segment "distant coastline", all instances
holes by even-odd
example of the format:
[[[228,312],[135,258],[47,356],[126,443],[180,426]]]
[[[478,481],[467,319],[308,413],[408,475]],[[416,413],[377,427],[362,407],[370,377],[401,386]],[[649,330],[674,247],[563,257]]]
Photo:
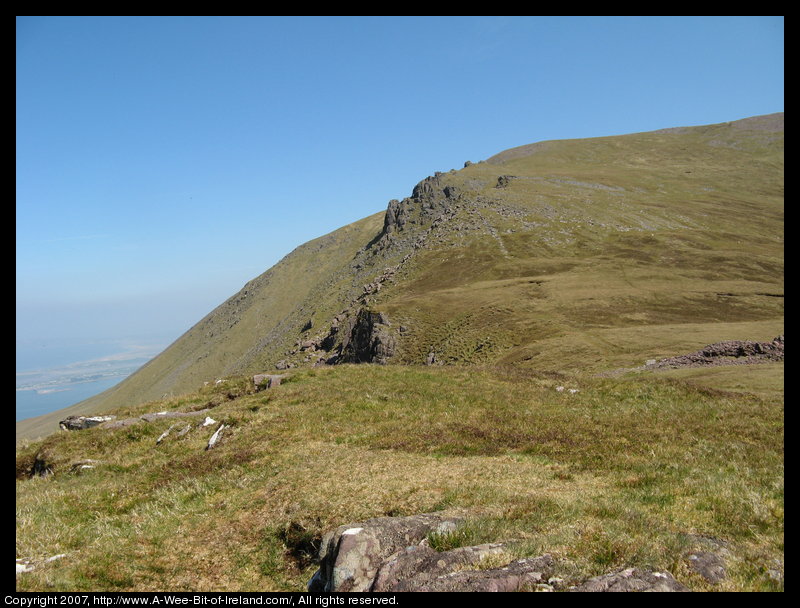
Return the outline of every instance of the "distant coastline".
[[[84,345],[75,348],[75,357],[90,357],[63,364],[58,364],[47,367],[46,363],[39,369],[16,370],[16,421],[43,415],[73,405],[100,393],[119,383],[160,352],[163,346],[111,342],[98,344],[93,352]],[[21,356],[18,346],[18,360],[29,362],[35,359],[30,350]],[[43,361],[52,362],[51,353],[40,347]],[[69,360],[69,352],[61,351],[62,360]]]

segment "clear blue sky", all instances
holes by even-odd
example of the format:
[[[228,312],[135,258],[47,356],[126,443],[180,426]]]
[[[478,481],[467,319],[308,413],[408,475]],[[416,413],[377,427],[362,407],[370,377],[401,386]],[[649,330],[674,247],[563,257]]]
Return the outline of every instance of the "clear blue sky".
[[[575,17],[343,18],[92,17],[17,17],[16,60],[17,193],[16,212],[17,340],[21,344],[159,335],[172,340],[299,244],[386,208],[389,199],[406,197],[421,178],[488,157],[507,148],[543,140],[601,136],[727,121],[784,110],[784,17],[580,18]]]

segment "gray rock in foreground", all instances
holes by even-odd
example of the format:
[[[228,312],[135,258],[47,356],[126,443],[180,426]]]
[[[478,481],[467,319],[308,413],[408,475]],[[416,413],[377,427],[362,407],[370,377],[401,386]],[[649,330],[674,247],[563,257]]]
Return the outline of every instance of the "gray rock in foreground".
[[[308,588],[310,592],[346,592],[369,591],[379,569],[390,557],[409,546],[417,545],[431,533],[454,531],[461,520],[435,513],[402,517],[379,517],[362,522],[340,526],[323,537],[320,552],[320,567],[309,583]]]
[[[342,526],[324,535],[319,551],[320,567],[308,584],[308,592],[456,592],[465,591],[488,592],[552,591],[557,587],[562,588],[563,580],[555,576],[556,562],[550,554],[515,560],[502,567],[486,568],[495,564],[483,561],[491,556],[501,559],[506,547],[502,542],[465,547],[439,552],[428,546],[428,534],[455,531],[464,520],[441,513],[428,513],[406,517],[381,517]],[[595,577],[569,589],[576,592],[684,592],[690,590],[675,580],[671,573],[629,568],[617,572]]]

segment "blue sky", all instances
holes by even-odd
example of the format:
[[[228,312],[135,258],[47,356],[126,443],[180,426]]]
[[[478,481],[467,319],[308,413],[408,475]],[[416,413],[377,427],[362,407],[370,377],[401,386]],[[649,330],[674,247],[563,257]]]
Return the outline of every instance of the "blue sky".
[[[507,148],[543,140],[601,136],[727,121],[784,110],[784,17],[625,18],[531,17],[298,17],[17,17],[16,60],[16,282],[18,346],[156,336],[169,342],[298,245],[385,208],[390,199],[408,196],[416,182],[429,175],[483,159]]]

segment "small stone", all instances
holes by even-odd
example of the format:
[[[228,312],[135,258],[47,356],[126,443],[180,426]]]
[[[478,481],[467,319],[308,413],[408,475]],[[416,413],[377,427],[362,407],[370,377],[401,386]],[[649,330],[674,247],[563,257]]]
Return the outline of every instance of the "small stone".
[[[205,449],[208,450],[212,449],[217,443],[221,435],[222,430],[226,427],[223,423],[220,426],[211,437]]]
[[[169,434],[172,430],[178,424],[172,424],[166,431],[160,435],[156,442],[156,445],[159,445]]]
[[[31,565],[17,561],[16,566],[16,574],[18,574],[32,571],[34,569]]]

